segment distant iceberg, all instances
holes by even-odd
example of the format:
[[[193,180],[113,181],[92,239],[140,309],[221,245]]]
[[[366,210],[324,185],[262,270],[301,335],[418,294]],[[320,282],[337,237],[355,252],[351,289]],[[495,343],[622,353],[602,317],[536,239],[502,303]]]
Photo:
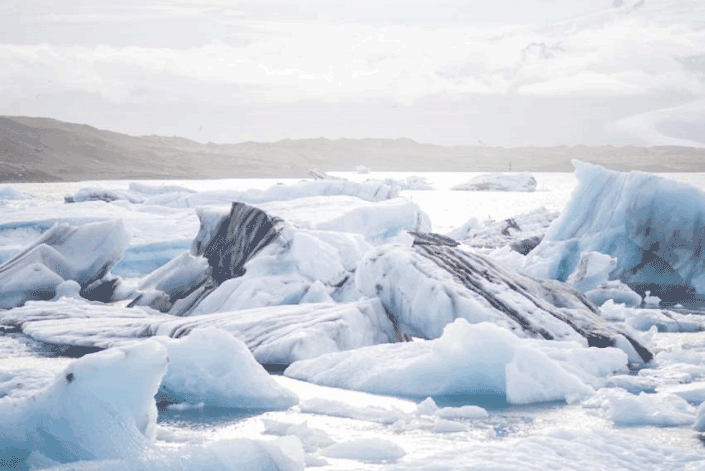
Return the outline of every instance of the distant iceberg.
[[[152,187],[141,184],[131,184],[130,190],[116,190],[96,188],[83,188],[73,195],[66,195],[65,200],[68,204],[88,201],[102,201],[109,202],[123,200],[136,204],[154,205],[181,208],[223,204],[228,204],[234,201],[255,204],[277,201],[285,201],[314,196],[330,196],[339,195],[354,196],[367,201],[381,201],[397,197],[399,191],[381,182],[372,181],[359,183],[344,180],[318,179],[313,181],[303,181],[289,185],[274,185],[264,190],[252,189],[243,191],[229,190],[194,192],[186,188],[170,186],[162,187]]]
[[[537,182],[534,176],[525,172],[520,173],[492,173],[480,175],[463,184],[457,185],[451,188],[451,190],[462,191],[501,191],[534,192],[537,186]]]

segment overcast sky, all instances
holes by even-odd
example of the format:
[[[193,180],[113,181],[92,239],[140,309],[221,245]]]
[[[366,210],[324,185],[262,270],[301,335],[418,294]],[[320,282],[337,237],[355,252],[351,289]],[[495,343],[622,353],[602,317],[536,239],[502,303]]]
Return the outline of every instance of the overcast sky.
[[[52,2],[7,0],[0,5],[0,114],[51,117],[131,134],[179,135],[203,142],[275,141],[283,138],[406,137],[428,143],[506,146],[580,144],[705,145],[705,2],[698,0],[407,0],[334,0],[274,1],[178,0],[121,2],[62,0]]]

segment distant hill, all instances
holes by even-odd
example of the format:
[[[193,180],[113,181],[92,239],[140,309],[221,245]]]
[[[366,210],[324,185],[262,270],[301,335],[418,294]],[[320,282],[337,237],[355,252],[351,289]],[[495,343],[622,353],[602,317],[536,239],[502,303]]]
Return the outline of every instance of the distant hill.
[[[303,178],[309,168],[319,168],[326,171],[353,171],[357,165],[365,165],[375,170],[422,171],[506,171],[510,169],[516,171],[573,171],[569,160],[576,158],[601,164],[607,167],[622,170],[633,169],[660,172],[705,172],[705,149],[682,147],[597,147],[573,146],[509,148],[472,146],[442,146],[418,143],[410,139],[286,139],[273,143],[203,144],[180,137],[146,136],[137,137],[46,118],[14,117],[0,117],[0,181],[65,181],[111,179],[191,179],[286,176]]]

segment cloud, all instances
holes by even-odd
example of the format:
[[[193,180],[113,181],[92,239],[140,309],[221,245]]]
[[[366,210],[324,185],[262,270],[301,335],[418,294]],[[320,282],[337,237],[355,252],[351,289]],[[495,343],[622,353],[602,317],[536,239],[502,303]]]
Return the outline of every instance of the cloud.
[[[314,24],[291,22],[254,22],[232,15],[222,20],[233,28],[244,27],[253,32],[250,43],[237,45],[216,41],[188,49],[94,46],[24,45],[0,44],[0,60],[5,65],[0,87],[4,93],[35,94],[83,91],[99,94],[117,103],[145,100],[177,100],[189,95],[220,103],[274,103],[316,100],[323,102],[346,100],[389,99],[406,105],[425,97],[475,94],[557,96],[630,96],[652,94],[686,94],[705,98],[705,79],[701,70],[686,67],[680,58],[705,55],[705,31],[692,28],[684,14],[680,23],[660,24],[646,19],[618,16],[587,24],[565,24],[547,31],[525,27],[503,27],[491,28],[449,27],[427,28],[399,25],[377,26],[361,24]],[[175,2],[158,8],[177,14],[190,12],[195,7],[187,2]],[[219,7],[216,1],[203,8]],[[209,96],[209,89],[219,92]]]

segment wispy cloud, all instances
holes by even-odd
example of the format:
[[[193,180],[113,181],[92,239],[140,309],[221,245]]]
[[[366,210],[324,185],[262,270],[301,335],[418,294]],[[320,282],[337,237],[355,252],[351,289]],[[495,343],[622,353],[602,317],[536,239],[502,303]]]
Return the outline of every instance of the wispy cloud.
[[[546,34],[532,29],[423,28],[404,26],[375,27],[356,24],[340,25],[247,22],[260,36],[248,45],[237,46],[216,42],[188,49],[95,46],[17,45],[0,45],[0,57],[6,69],[0,85],[5,89],[27,80],[52,79],[52,90],[77,89],[99,93],[113,100],[129,100],[134,88],[152,88],[161,93],[168,92],[168,80],[200,82],[204,86],[214,83],[260,87],[272,93],[256,97],[271,101],[307,99],[336,100],[380,96],[404,102],[429,95],[475,93],[495,94],[582,95],[631,95],[655,92],[674,92],[705,96],[705,81],[701,71],[689,69],[679,58],[705,54],[705,33],[684,25],[660,26],[643,21],[625,20],[582,31]],[[253,96],[231,96],[235,100],[251,100]]]

